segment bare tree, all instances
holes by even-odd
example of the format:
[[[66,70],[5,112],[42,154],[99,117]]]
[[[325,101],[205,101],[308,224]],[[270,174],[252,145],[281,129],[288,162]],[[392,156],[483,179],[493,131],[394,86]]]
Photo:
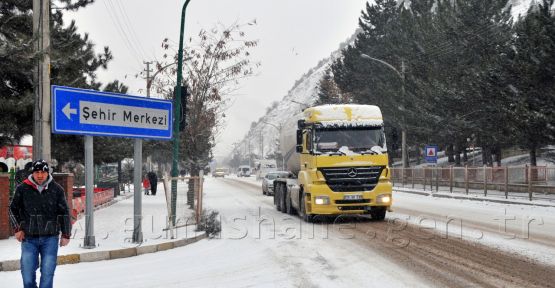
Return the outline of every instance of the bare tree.
[[[240,88],[241,81],[255,75],[255,69],[261,65],[251,61],[251,51],[258,45],[258,41],[249,39],[243,31],[246,25],[235,24],[228,26],[220,24],[209,30],[201,30],[195,38],[189,38],[184,53],[183,72],[185,76],[182,85],[187,86],[190,94],[186,102],[187,108],[185,112],[186,126],[181,136],[181,163],[186,163],[186,167],[193,176],[197,175],[200,170],[206,167],[211,159],[211,152],[215,144],[216,137],[224,123],[226,110],[230,105],[235,91]],[[165,95],[169,98],[173,97],[177,67],[171,63],[177,63],[177,44],[168,39],[164,39],[161,46],[166,52],[164,61],[157,63],[157,73],[161,74],[153,84],[159,94]],[[256,24],[255,20],[248,25]]]

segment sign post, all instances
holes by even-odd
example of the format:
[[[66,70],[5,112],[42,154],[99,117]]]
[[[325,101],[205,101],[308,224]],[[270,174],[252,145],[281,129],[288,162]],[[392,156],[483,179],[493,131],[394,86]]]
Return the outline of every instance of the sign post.
[[[85,135],[86,199],[86,232],[84,244],[85,248],[95,248],[93,207],[94,189],[93,180],[93,136],[123,137],[141,139],[172,140],[173,106],[172,101],[81,89],[59,86],[52,86],[52,133]],[[133,241],[138,243],[142,242],[141,219],[142,219],[141,202],[142,188],[134,188],[134,224]],[[134,171],[135,182],[141,181],[142,165],[142,155],[135,150],[134,157]]]
[[[437,158],[438,146],[436,145],[428,145],[426,146],[425,147],[425,159],[427,163],[433,164],[437,164]]]

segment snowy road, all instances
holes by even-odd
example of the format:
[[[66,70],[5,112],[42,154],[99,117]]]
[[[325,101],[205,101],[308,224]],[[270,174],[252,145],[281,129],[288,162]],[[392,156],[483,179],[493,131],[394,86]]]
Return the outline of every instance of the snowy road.
[[[56,287],[218,287],[553,287],[555,280],[555,257],[553,222],[555,209],[473,203],[396,193],[395,213],[389,213],[387,222],[373,222],[366,219],[343,219],[315,224],[307,224],[294,217],[276,211],[271,197],[263,196],[257,183],[241,181],[232,178],[218,179],[207,178],[204,202],[207,208],[219,211],[222,224],[222,233],[218,239],[205,240],[182,248],[118,260],[59,266],[56,273]],[[527,239],[521,239],[522,233],[516,233],[516,239],[509,239],[499,232],[491,218],[498,214],[501,209],[508,215],[531,215],[542,220],[542,225],[531,224]],[[0,272],[0,287],[21,287],[20,272]],[[507,233],[516,232],[520,226],[512,225],[507,228]],[[442,220],[450,224],[442,226]]]

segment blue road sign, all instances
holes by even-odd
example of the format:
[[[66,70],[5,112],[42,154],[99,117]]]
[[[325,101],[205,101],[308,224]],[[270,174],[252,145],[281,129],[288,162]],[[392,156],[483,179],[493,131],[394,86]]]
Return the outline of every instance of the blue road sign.
[[[425,158],[427,163],[437,163],[437,158],[438,146],[436,145],[429,145],[425,146]]]
[[[100,136],[105,136],[170,140],[172,136],[173,105],[172,101],[96,91],[59,86],[52,86],[52,133]]]

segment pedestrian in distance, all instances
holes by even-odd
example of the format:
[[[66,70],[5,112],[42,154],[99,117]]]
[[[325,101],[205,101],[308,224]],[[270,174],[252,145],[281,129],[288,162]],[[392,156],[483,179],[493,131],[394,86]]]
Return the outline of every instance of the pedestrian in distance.
[[[149,180],[147,176],[145,176],[142,183],[144,189],[144,193],[145,195],[149,195],[150,184]]]
[[[9,210],[10,222],[15,232],[15,237],[21,244],[21,255],[20,264],[24,288],[31,287],[37,287],[36,280],[36,271],[39,266],[39,255],[40,257],[40,288],[48,288],[53,287],[54,275],[57,262],[58,245],[62,247],[68,245],[71,235],[71,226],[70,215],[64,189],[54,181],[47,162],[43,160],[37,160],[32,163],[31,170],[32,174],[16,188]]]
[[[147,173],[147,176],[150,183],[150,187],[151,195],[155,196],[157,191],[157,181],[158,181],[156,173],[151,171]]]

